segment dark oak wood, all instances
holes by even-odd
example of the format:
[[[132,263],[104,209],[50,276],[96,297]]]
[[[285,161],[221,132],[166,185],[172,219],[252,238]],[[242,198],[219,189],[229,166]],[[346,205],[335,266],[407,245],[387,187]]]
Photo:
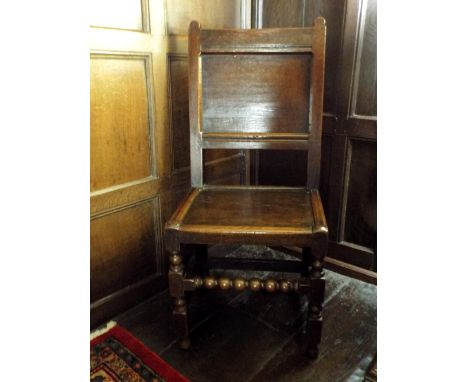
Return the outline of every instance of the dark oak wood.
[[[307,353],[312,359],[317,357],[321,334],[325,281],[323,277],[323,265],[328,239],[328,229],[319,191],[325,51],[325,20],[318,17],[311,28],[256,30],[202,30],[197,22],[191,22],[189,30],[189,106],[192,188],[165,226],[165,246],[169,256],[169,288],[173,303],[174,322],[181,348],[186,349],[190,347],[186,293],[199,289],[244,290],[275,292],[297,292],[305,295],[309,302],[307,317]],[[203,170],[203,151],[212,148],[236,149],[267,148],[306,150],[307,154],[307,185],[301,188],[281,187],[218,187],[205,185]],[[265,260],[242,260],[208,261],[205,246],[210,244],[242,244],[299,246],[304,249],[301,262],[281,262],[271,265]],[[222,265],[229,269],[264,268],[299,273],[300,277],[291,279],[213,277],[209,275],[210,263],[218,269]],[[196,272],[188,272],[190,257],[195,254]]]
[[[261,134],[267,137],[272,133],[284,133],[280,138],[285,139],[291,133],[303,133],[295,139],[304,139],[308,134],[309,89],[311,64],[311,54],[274,54],[262,55],[254,54],[248,55],[214,54],[203,56],[202,69],[202,74],[204,78],[202,90],[203,107],[202,111],[203,119],[203,134],[204,138],[208,137],[208,133],[237,133],[240,139],[248,134],[253,139]],[[275,82],[271,81],[271,77],[275,77]],[[239,72],[245,73],[239,77]]]

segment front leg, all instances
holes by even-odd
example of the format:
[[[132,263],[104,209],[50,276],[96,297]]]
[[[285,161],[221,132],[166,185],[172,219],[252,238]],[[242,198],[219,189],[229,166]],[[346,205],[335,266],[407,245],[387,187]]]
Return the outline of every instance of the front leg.
[[[307,348],[307,354],[310,358],[315,359],[318,357],[319,351],[318,347],[321,341],[322,331],[322,314],[325,286],[325,282],[323,270],[323,266],[324,252],[320,250],[313,253],[310,276],[309,303],[307,319],[307,335],[308,339]]]
[[[322,304],[315,301],[309,301],[308,315],[307,320],[307,355],[312,359],[317,359],[319,352],[319,345],[321,341],[322,329]]]
[[[183,349],[188,349],[190,345],[187,314],[187,307],[183,280],[184,278],[184,268],[180,250],[171,253],[170,258],[170,266],[168,278],[169,278],[169,289],[173,304],[173,316],[176,332],[179,339],[179,347]]]

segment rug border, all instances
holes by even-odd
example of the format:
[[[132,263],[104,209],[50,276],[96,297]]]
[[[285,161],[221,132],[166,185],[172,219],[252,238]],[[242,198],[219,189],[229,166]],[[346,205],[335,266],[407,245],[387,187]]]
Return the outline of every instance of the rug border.
[[[89,345],[92,347],[98,343],[112,336],[119,340],[149,367],[153,369],[158,374],[169,382],[191,382],[165,361],[158,355],[150,349],[132,334],[124,328],[116,324],[107,331],[91,340]]]

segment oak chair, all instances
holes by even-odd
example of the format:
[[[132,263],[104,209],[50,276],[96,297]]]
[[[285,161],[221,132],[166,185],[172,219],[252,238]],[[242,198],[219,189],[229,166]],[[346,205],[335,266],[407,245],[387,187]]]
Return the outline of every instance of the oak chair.
[[[185,349],[190,346],[187,316],[186,292],[200,289],[245,290],[288,293],[306,293],[309,302],[307,314],[307,352],[311,358],[317,358],[322,326],[322,307],[324,295],[323,261],[328,243],[328,229],[318,189],[321,151],[325,40],[325,19],[317,18],[311,28],[264,29],[260,30],[202,30],[198,22],[192,21],[189,28],[189,100],[192,190],[165,225],[165,245],[170,257],[169,288],[173,303],[173,314],[180,347]],[[273,149],[308,150],[307,186],[303,188],[254,186],[210,186],[204,184],[202,154],[204,149]],[[296,279],[216,278],[209,275],[210,261],[207,257],[206,246],[215,244],[245,244],[275,246],[293,246],[302,248],[301,261],[253,259],[241,260],[225,259],[223,266],[227,269],[260,269],[299,273]],[[191,257],[190,247],[198,249],[198,274],[190,275],[186,272],[187,256]]]

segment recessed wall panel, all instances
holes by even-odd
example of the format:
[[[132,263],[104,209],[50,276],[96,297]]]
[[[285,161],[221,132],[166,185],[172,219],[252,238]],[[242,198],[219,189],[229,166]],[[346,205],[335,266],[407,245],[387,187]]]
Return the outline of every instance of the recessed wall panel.
[[[377,115],[377,0],[368,0],[365,17],[365,22],[361,31],[363,35],[359,52],[360,54],[359,69],[356,100],[355,113],[359,115],[373,116]]]
[[[346,198],[346,213],[343,240],[349,242],[364,246],[375,250],[376,244],[377,218],[377,206],[376,202],[377,188],[377,149],[376,142],[356,140],[354,139],[349,141],[348,154],[348,172],[349,170]]]
[[[142,3],[143,0],[94,0],[89,8],[91,12],[90,14],[92,26],[133,30],[143,30]]]
[[[261,10],[261,23],[260,27],[265,28],[274,28],[297,27],[302,27],[304,20],[304,0],[267,0],[260,3],[263,6]]]
[[[173,169],[177,170],[186,167],[190,166],[190,132],[188,108],[188,59],[180,57],[170,57],[170,79],[171,101],[171,117],[172,151]]]
[[[90,97],[91,131],[91,191],[98,190],[144,178],[152,175],[151,164],[151,133],[146,66],[145,58],[128,58],[94,55],[91,59],[91,93]]]
[[[116,291],[153,274],[157,271],[157,256],[161,254],[158,247],[159,237],[156,237],[155,229],[159,224],[158,219],[159,213],[156,199],[141,204],[99,217],[91,221],[91,302],[95,301]]]
[[[241,0],[171,0],[167,2],[167,25],[168,33],[172,35],[187,35],[189,25],[192,20],[196,20],[201,24],[203,29],[210,29],[241,28]]]
[[[325,18],[327,27],[326,36],[325,74],[324,93],[324,112],[334,113],[335,109],[336,98],[335,83],[337,79],[337,74],[339,70],[339,63],[342,39],[342,30],[344,13],[346,0],[308,0],[305,7],[304,26],[312,26],[315,19],[320,16]]]

